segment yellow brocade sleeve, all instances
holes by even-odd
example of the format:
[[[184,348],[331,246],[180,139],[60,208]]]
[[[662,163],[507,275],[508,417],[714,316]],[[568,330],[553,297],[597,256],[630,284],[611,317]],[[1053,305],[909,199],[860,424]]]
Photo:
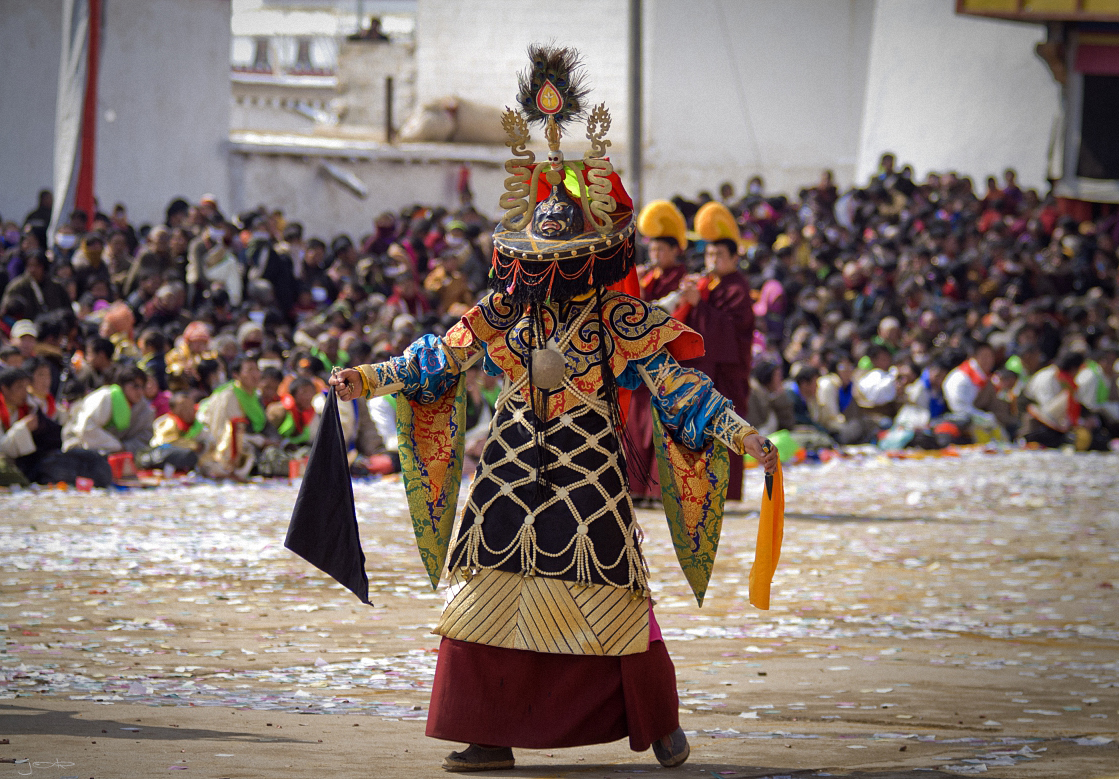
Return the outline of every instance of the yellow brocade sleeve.
[[[713,418],[711,423],[713,436],[724,442],[730,449],[741,455],[746,454],[744,440],[751,435],[758,434],[758,430],[737,414],[729,404],[724,407],[720,413]]]

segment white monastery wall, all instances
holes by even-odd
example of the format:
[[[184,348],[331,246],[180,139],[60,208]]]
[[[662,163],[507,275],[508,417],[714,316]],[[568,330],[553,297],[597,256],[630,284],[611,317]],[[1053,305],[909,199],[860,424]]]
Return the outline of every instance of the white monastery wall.
[[[672,0],[649,1],[645,23],[645,83],[646,198],[692,196],[703,188],[715,193],[720,182],[730,181],[741,196],[748,178],[756,174],[764,176],[767,192],[790,192],[816,181],[824,167],[833,169],[839,182],[849,184],[853,175],[866,76],[866,55],[874,0],[789,0],[778,3],[765,0],[694,0],[685,3]]]
[[[1059,109],[1060,90],[1045,64],[1034,53],[1034,45],[1045,38],[1043,26],[958,16],[948,0],[888,0],[876,4],[856,175],[863,182],[876,170],[881,152],[888,150],[897,154],[900,162],[912,164],[919,178],[931,171],[955,170],[972,176],[981,192],[987,174],[1001,174],[1006,167],[1016,167],[1021,182],[1045,192],[1047,151],[1051,130]]]
[[[166,203],[179,193],[195,200],[207,191],[226,198],[229,189],[227,157],[230,109],[230,0],[104,0],[104,20],[99,85],[95,194],[104,209],[119,201],[125,202],[135,223],[161,220]],[[0,215],[20,221],[36,204],[37,190],[52,187],[54,128],[61,43],[62,3],[58,0],[0,0],[0,168]]]
[[[61,53],[61,0],[0,0],[0,122],[0,216],[19,222],[37,206],[37,191],[51,188],[53,180],[53,134],[57,96],[58,70]]]
[[[103,210],[119,200],[127,204],[134,223],[162,221],[166,204],[177,195],[195,202],[205,193],[215,194],[223,205],[229,201],[228,152],[231,104],[230,93],[231,6],[229,0],[105,0],[106,11],[99,99],[98,152],[95,191]]]

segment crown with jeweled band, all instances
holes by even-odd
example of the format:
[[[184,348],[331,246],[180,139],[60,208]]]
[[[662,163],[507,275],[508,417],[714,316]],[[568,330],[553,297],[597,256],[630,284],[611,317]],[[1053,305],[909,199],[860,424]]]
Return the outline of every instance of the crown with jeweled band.
[[[604,287],[623,279],[633,265],[635,253],[633,204],[605,153],[610,141],[606,139],[611,120],[604,103],[588,109],[585,100],[588,91],[580,57],[573,49],[534,45],[529,48],[530,67],[519,75],[519,110],[506,108],[502,121],[513,156],[504,166],[509,175],[499,204],[506,212],[494,234],[494,253],[489,286],[518,303],[568,299],[597,287]],[[570,124],[583,118],[590,147],[577,162],[565,159],[559,142]],[[537,163],[533,152],[527,149],[530,124],[542,124],[549,149],[546,161]]]

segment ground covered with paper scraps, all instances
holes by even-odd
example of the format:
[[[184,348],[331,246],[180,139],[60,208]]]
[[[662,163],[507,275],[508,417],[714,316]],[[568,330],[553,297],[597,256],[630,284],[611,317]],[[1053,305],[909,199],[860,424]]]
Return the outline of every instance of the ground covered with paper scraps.
[[[872,456],[787,468],[787,535],[768,613],[748,606],[747,585],[761,486],[757,471],[747,473],[747,501],[728,507],[716,571],[703,608],[698,610],[676,565],[661,514],[641,510],[660,623],[677,666],[682,723],[693,745],[689,762],[667,773],[650,753],[631,753],[623,742],[578,749],[517,752],[517,769],[493,775],[533,777],[616,777],[652,774],[726,778],[843,776],[882,779],[962,776],[1073,778],[1119,775],[1119,455],[964,452],[958,457],[898,460]],[[30,491],[0,493],[0,776],[64,779],[182,775],[212,777],[426,777],[443,775],[438,763],[454,747],[422,736],[438,641],[430,632],[442,601],[428,584],[414,546],[401,482],[389,480],[354,485],[374,607],[370,608],[282,547],[296,486],[283,481],[239,486],[206,483],[112,492]]]

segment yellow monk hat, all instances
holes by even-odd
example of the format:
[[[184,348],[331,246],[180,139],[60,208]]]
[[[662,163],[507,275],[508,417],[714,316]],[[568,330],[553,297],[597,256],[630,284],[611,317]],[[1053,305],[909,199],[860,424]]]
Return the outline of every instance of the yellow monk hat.
[[[709,201],[700,207],[695,216],[694,222],[695,230],[704,241],[711,242],[722,240],[731,240],[738,244],[741,238],[737,222],[727,207],[718,201]]]
[[[640,212],[637,227],[639,232],[647,238],[670,238],[675,239],[681,249],[686,248],[688,244],[686,222],[684,216],[674,204],[667,200],[660,199],[649,202]]]

